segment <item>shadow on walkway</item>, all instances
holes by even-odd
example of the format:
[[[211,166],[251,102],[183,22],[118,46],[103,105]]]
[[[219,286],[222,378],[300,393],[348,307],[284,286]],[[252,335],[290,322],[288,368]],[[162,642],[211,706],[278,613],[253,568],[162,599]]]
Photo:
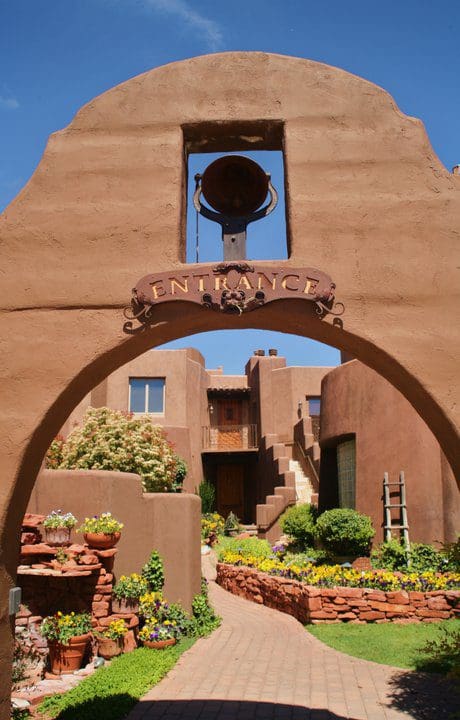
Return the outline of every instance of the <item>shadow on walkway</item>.
[[[277,703],[221,700],[169,700],[143,701],[136,703],[135,708],[129,715],[124,714],[133,706],[133,699],[128,695],[122,694],[104,698],[93,698],[59,714],[55,720],[112,720],[116,711],[121,713],[115,717],[130,720],[358,720],[349,716],[338,715],[325,709],[314,709]]]
[[[390,681],[390,690],[388,701],[390,706],[406,713],[415,720],[451,720],[460,719],[460,690],[459,686],[438,675],[418,672],[402,672],[393,677]]]

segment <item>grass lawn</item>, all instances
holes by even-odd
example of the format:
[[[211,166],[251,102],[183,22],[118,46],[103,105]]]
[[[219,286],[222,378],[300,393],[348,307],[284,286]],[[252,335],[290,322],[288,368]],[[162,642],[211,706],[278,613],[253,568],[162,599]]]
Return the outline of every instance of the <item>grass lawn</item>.
[[[195,638],[185,638],[172,647],[159,650],[141,648],[115,658],[108,667],[103,667],[84,680],[75,688],[66,693],[53,696],[44,700],[38,709],[44,718],[56,718],[64,720],[119,720],[124,717],[147,690],[160,681],[175,664],[183,652],[189,649],[195,643]]]
[[[408,669],[442,672],[448,672],[460,658],[460,621],[455,619],[432,623],[419,623],[403,625],[391,623],[356,625],[347,624],[315,625],[305,626],[309,632],[329,646],[347,654],[364,659]],[[447,636],[451,650],[447,653],[439,653],[439,660],[434,660],[433,653],[427,654],[421,652],[421,648],[429,642],[437,641]]]

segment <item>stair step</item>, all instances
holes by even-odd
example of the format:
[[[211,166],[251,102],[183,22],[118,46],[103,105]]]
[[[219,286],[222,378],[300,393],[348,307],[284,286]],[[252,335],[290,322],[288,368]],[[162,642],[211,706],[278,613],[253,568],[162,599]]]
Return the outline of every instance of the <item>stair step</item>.
[[[241,524],[241,528],[242,532],[247,533],[254,536],[257,535],[257,525],[253,524],[249,524],[245,525],[246,524]]]

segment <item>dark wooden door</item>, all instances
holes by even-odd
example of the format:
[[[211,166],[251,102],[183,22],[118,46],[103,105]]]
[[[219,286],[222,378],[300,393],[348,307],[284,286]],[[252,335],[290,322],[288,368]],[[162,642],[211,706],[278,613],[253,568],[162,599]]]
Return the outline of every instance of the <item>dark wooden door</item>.
[[[236,398],[223,398],[219,400],[218,411],[218,424],[219,428],[218,443],[218,447],[225,448],[238,448],[242,447],[242,431],[241,427],[242,419],[242,404],[240,399]]]
[[[240,519],[243,519],[244,513],[244,466],[235,464],[227,464],[225,465],[219,465],[217,469],[217,502],[219,514],[226,518],[231,511]]]

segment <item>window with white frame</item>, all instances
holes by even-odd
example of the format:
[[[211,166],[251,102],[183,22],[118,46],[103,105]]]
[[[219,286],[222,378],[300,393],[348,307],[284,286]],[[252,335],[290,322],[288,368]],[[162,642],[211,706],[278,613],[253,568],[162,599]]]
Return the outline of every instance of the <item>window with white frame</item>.
[[[129,378],[129,408],[130,412],[139,413],[144,413],[163,414],[165,402],[165,378]]]

